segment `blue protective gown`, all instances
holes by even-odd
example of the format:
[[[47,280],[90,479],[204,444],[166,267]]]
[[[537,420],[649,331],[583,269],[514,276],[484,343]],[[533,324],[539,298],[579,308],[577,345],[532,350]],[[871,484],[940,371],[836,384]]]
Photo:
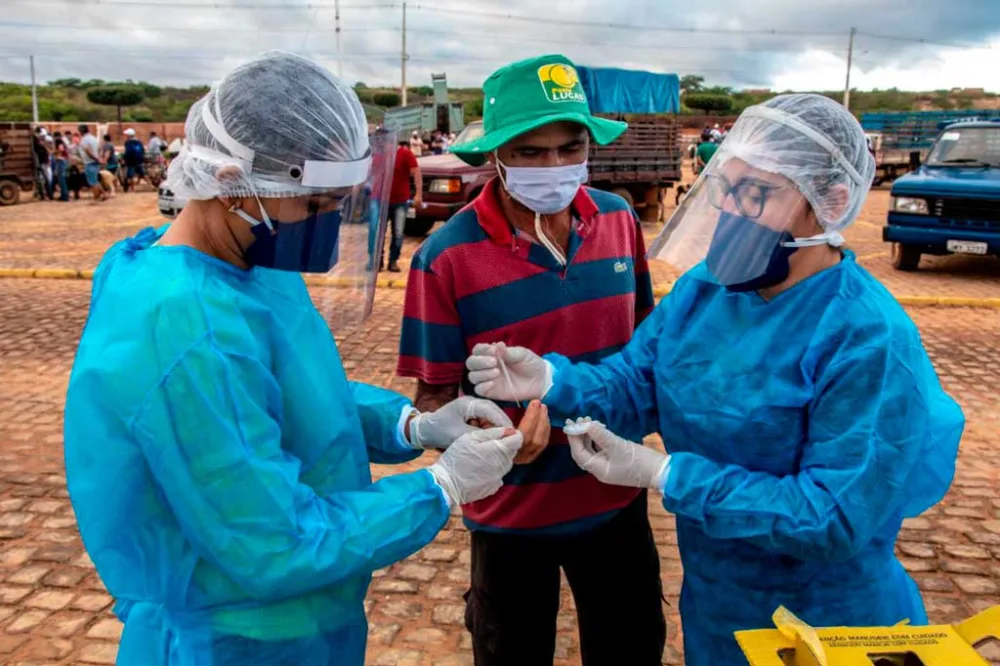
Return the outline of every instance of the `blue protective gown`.
[[[369,463],[403,462],[420,454],[398,439],[398,421],[408,400],[390,391],[348,381],[328,327],[313,306],[300,275],[262,269],[244,271],[186,247],[149,247],[158,234],[151,229],[116,245],[107,254],[96,272],[90,312],[70,380],[65,419],[67,483],[84,542],[125,624],[117,663],[124,665],[243,666],[360,666],[364,660],[367,624],[362,604],[372,571],[404,558],[432,540],[449,516],[446,499],[426,470],[371,482]]]
[[[917,515],[941,499],[951,483],[964,419],[959,406],[943,391],[913,323],[892,296],[848,254],[838,265],[813,276],[767,302],[756,293],[731,293],[712,281],[703,263],[681,278],[639,329],[626,348],[597,365],[573,365],[557,355],[546,356],[555,365],[554,386],[544,399],[555,418],[591,416],[617,431],[659,432],[672,459],[662,501],[677,519],[678,544],[685,572],[680,605],[688,666],[746,663],[732,635],[736,630],[772,627],[771,613],[782,604],[814,626],[891,625],[908,618],[916,625],[927,619],[916,587],[893,554],[902,518]]]

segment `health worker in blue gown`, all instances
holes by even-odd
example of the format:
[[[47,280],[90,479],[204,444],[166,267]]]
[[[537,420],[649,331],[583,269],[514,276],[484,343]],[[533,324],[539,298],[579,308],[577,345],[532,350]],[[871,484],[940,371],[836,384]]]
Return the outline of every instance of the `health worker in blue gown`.
[[[817,95],[783,95],[746,110],[649,252],[686,272],[621,352],[591,366],[500,345],[478,345],[466,364],[479,395],[504,400],[544,398],[551,414],[568,419],[594,419],[572,424],[571,453],[578,464],[604,482],[660,490],[665,508],[675,514],[684,575],[680,604],[687,665],[746,664],[732,632],[771,626],[771,614],[782,604],[815,626],[927,623],[919,591],[893,553],[902,519],[917,515],[941,499],[952,479],[964,418],[957,404],[943,391],[916,328],[892,295],[845,248],[841,232],[857,218],[876,169],[860,125],[842,106]],[[661,435],[667,455],[620,438],[612,433],[636,429]]]
[[[186,145],[169,169],[168,188],[190,201],[169,229],[148,229],[111,247],[96,270],[90,311],[69,383],[65,420],[66,467],[70,495],[86,547],[124,623],[117,663],[126,666],[360,666],[364,661],[367,624],[363,603],[371,572],[406,557],[432,540],[455,506],[487,497],[499,489],[521,441],[519,433],[499,427],[479,431],[469,421],[510,426],[500,409],[483,399],[463,397],[432,413],[417,413],[406,398],[384,389],[348,381],[327,321],[360,320],[371,308],[377,264],[369,267],[366,188],[391,174],[395,136],[369,136],[365,115],[352,89],[309,59],[272,51],[234,70],[192,107],[186,122]],[[446,450],[428,469],[371,480],[369,463],[399,463],[417,458],[427,447]],[[308,273],[312,299],[300,272]]]

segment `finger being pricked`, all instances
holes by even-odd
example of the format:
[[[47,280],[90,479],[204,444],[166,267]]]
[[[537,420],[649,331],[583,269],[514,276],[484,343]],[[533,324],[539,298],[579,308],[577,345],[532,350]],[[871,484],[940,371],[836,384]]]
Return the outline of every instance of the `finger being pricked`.
[[[551,433],[547,407],[538,400],[534,400],[529,404],[525,414],[517,428],[524,434],[524,442],[515,460],[515,464],[526,464],[534,461],[548,445]]]

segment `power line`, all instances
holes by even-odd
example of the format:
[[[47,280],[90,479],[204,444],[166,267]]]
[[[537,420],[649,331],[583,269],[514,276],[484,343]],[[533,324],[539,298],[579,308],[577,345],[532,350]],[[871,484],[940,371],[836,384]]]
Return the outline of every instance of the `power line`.
[[[690,28],[670,26],[658,26],[557,19],[544,19],[534,16],[517,15],[498,12],[482,12],[446,7],[417,4],[415,8],[421,11],[462,15],[494,19],[502,19],[535,23],[546,23],[570,26],[621,29],[636,31],[648,31],[701,34],[746,34],[788,36],[843,36],[843,32],[824,32],[765,29]]]
[[[949,42],[944,42],[919,38],[878,34],[861,31],[856,33],[870,38],[913,43],[962,49],[983,49],[992,50],[992,46],[988,43],[980,45]]]
[[[281,28],[247,27],[243,28],[223,26],[213,27],[170,27],[118,26],[87,26],[11,23],[0,22],[0,28],[34,29],[83,30],[116,31],[139,30],[154,32],[259,32],[263,30],[269,33],[332,33],[337,31],[333,28],[285,27]],[[749,47],[740,48],[699,45],[673,45],[667,46],[647,44],[634,44],[619,42],[598,42],[582,40],[555,40],[545,37],[543,43],[558,45],[577,45],[595,48],[620,48],[637,50],[719,52],[744,53],[748,52],[771,53],[789,53],[800,52],[803,48],[787,48],[781,49]],[[523,43],[538,43],[542,38],[531,36],[502,35],[483,33],[479,36],[491,38],[495,41]],[[402,29],[395,27],[373,28],[340,28],[344,32],[373,33],[383,32],[399,33]],[[452,31],[415,28],[407,28],[408,34],[416,34],[446,36],[456,36],[456,32]],[[810,44],[809,47],[839,53],[841,49],[831,46]]]

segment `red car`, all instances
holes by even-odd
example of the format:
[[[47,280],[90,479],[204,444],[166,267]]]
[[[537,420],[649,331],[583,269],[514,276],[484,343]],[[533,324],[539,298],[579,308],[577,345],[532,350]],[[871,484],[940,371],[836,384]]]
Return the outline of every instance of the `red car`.
[[[423,205],[420,210],[410,209],[405,231],[408,236],[425,236],[438,221],[445,221],[476,197],[485,185],[496,173],[492,164],[487,163],[479,167],[470,166],[456,156],[447,153],[440,155],[427,155],[417,158],[423,181]],[[466,126],[456,139],[456,144],[476,139],[483,134],[482,121],[476,121]]]

